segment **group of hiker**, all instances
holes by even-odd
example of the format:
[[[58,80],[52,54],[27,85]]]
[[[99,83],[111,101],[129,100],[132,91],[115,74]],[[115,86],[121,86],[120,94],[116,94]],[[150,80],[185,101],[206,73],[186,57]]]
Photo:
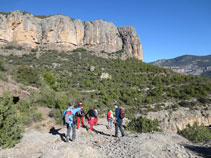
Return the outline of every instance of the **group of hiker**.
[[[73,102],[70,102],[69,105],[70,106],[66,109],[65,110],[63,114],[63,122],[65,126],[66,124],[67,130],[66,141],[69,142],[70,138],[70,132],[72,127],[72,140],[73,142],[76,138],[76,129],[79,129],[80,125],[80,121],[81,123],[81,127],[85,127],[84,122],[84,117],[88,120],[88,124],[91,126],[86,130],[93,130],[93,126],[96,125],[98,125],[98,113],[96,107],[92,106],[92,108],[91,106],[87,113],[85,113],[82,102],[80,102],[76,105],[75,106]],[[115,133],[114,137],[118,137],[118,129],[120,129],[121,135],[124,136],[125,136],[122,124],[124,116],[124,111],[121,107],[120,109],[116,104],[114,104],[115,112],[115,119],[113,113],[114,112],[110,109],[107,113],[107,119],[108,123],[107,128],[110,129],[112,128],[114,122],[115,126]]]

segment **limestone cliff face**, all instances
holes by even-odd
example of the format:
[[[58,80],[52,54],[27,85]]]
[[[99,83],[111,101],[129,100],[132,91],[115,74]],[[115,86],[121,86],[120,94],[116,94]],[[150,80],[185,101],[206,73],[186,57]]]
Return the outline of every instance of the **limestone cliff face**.
[[[202,124],[206,126],[210,126],[211,124],[211,109],[209,105],[205,111],[205,109],[191,110],[188,108],[180,108],[177,110],[176,111],[172,110],[164,110],[156,112],[149,112],[147,115],[148,118],[151,119],[155,120],[156,118],[159,122],[161,127],[164,131],[175,131],[175,133],[178,129],[181,130],[187,127],[188,124],[192,125],[196,122],[201,125]]]
[[[118,29],[122,38],[123,44],[123,49],[126,50],[128,56],[131,57],[135,57],[142,60],[143,58],[142,45],[140,44],[140,40],[136,33],[135,29],[133,28],[135,27],[129,26],[127,27],[119,27]]]
[[[66,16],[60,15],[56,15],[47,17],[43,19],[36,17],[30,13],[25,14],[19,11],[14,11],[6,15],[0,15],[0,44],[14,43],[30,47],[37,47],[45,49],[57,49],[72,50],[78,48],[83,48],[99,53],[102,51],[109,53],[115,52],[123,49],[123,55],[125,58],[130,57],[134,57],[142,60],[142,47],[138,36],[134,28],[130,26],[128,27],[121,27],[117,28],[113,23],[107,22],[103,20],[99,20],[88,22],[83,22],[79,20],[72,19]]]
[[[85,46],[88,48],[90,47],[93,50],[97,49],[102,51],[109,52],[114,52],[122,49],[123,43],[117,28],[114,24],[101,20],[97,20],[95,21],[89,22],[85,22],[84,25],[85,32],[83,41]]]

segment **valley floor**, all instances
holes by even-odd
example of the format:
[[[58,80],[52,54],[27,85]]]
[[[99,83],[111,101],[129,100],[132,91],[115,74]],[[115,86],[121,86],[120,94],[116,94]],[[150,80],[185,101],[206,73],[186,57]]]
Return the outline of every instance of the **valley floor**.
[[[75,141],[65,142],[66,127],[62,126],[55,125],[54,119],[48,118],[43,121],[35,124],[31,127],[26,130],[20,143],[13,148],[0,150],[0,157],[3,158],[81,158],[128,158],[188,158],[211,157],[211,151],[210,147],[211,143],[210,141],[208,146],[202,145],[191,144],[188,140],[176,134],[172,133],[162,133],[164,132],[143,134],[129,133],[127,131],[127,136],[123,137],[115,138],[111,136],[114,134],[114,129],[107,129],[106,125],[107,123],[106,119],[99,119],[99,125],[95,126],[95,131],[87,131],[86,128],[81,128],[77,129],[77,136]]]

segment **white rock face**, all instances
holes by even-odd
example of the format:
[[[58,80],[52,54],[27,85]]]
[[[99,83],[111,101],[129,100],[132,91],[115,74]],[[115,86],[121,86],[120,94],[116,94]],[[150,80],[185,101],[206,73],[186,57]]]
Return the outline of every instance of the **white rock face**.
[[[66,16],[60,15],[55,15],[47,17],[43,19],[36,17],[29,13],[25,13],[18,11],[13,11],[6,15],[0,15],[0,44],[4,44],[13,43],[22,45],[30,47],[38,47],[44,49],[51,49],[72,50],[78,48],[84,48],[88,50],[93,51],[97,53],[105,52],[108,54],[122,50],[124,53],[122,58],[134,57],[142,60],[142,47],[138,36],[134,28],[130,26],[117,28],[113,23],[102,20],[88,21],[83,23],[81,20],[72,19]]]
[[[154,120],[157,119],[160,123],[161,128],[165,131],[172,131],[177,132],[178,128],[180,130],[185,129],[188,124],[192,125],[196,122],[200,124],[200,125],[203,124],[206,126],[207,126],[211,125],[211,105],[210,107],[209,105],[208,110],[189,110],[189,108],[184,108],[180,107],[180,108],[174,111],[175,110],[163,110],[156,112],[150,112],[147,114],[147,118]]]

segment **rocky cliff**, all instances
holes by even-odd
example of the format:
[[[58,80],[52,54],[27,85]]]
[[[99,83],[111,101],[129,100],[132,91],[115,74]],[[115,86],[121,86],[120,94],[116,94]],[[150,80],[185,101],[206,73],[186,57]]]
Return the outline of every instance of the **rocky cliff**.
[[[191,75],[205,77],[211,77],[211,55],[203,56],[202,56],[185,55],[176,58],[165,60],[159,60],[151,63],[152,65],[156,65],[162,67],[169,68],[176,72],[187,75]]]
[[[177,129],[182,130],[186,128],[188,124],[192,125],[196,122],[200,125],[210,126],[211,124],[211,107],[210,105],[206,105],[208,106],[204,109],[190,110],[189,108],[185,108],[181,107],[179,109],[175,110],[163,110],[156,112],[149,112],[147,115],[148,118],[151,119],[155,120],[156,118],[159,122],[161,127],[164,131],[172,131],[176,132],[179,130]]]
[[[130,26],[122,27],[117,28],[113,23],[107,22],[103,20],[97,20],[88,22],[84,22],[61,15],[55,15],[43,17],[33,15],[29,13],[17,11],[13,11],[8,14],[0,14],[0,44],[4,44],[13,43],[25,46],[34,48],[51,49],[72,50],[78,48],[82,48],[99,53],[103,51],[109,54],[115,52],[122,50],[124,58],[131,57],[135,57],[142,60],[142,47],[138,36],[134,28]]]

